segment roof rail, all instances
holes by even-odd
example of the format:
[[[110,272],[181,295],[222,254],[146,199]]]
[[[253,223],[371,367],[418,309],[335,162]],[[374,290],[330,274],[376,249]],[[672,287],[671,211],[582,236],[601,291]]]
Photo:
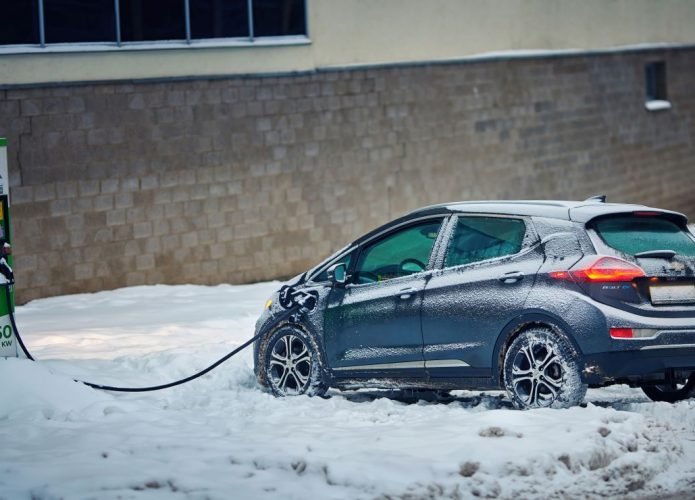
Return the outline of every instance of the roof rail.
[[[606,201],[606,196],[607,195],[603,194],[602,195],[598,195],[592,196],[584,200],[586,202],[596,202],[605,203]]]

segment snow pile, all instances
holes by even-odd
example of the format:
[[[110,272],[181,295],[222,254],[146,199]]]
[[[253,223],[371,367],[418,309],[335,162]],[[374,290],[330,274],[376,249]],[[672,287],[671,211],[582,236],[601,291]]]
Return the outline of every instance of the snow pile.
[[[275,398],[255,386],[250,349],[190,384],[155,393],[113,394],[96,391],[71,380],[75,378],[116,385],[151,385],[182,377],[206,366],[249,338],[264,302],[278,283],[243,286],[138,287],[96,294],[44,299],[18,309],[18,322],[26,342],[41,363],[13,359],[0,361],[0,498],[376,498],[428,498],[588,496],[616,495],[649,496],[692,492],[695,482],[695,402],[674,405],[649,403],[640,391],[619,387],[589,391],[585,409],[514,411],[501,393],[455,392],[455,399],[441,402],[412,399],[393,391],[329,392],[329,398]]]

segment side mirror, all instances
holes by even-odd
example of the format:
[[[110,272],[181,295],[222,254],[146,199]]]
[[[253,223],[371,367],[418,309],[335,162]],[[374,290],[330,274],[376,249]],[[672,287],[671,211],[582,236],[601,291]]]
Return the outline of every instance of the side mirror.
[[[327,272],[328,278],[331,281],[337,284],[341,285],[345,284],[347,280],[347,276],[346,267],[345,263],[339,263],[330,267]]]

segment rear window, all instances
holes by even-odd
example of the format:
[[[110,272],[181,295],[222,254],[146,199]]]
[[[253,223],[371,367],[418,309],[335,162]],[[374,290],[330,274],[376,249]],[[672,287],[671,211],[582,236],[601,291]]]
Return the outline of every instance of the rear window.
[[[448,249],[445,266],[450,267],[464,265],[480,261],[516,254],[521,250],[523,240],[526,230],[523,220],[494,217],[458,217],[458,222]]]
[[[695,256],[695,242],[686,231],[673,221],[658,217],[645,217],[621,216],[602,219],[594,223],[594,228],[607,245],[626,254],[633,255],[643,252],[657,250],[674,250],[678,255]]]

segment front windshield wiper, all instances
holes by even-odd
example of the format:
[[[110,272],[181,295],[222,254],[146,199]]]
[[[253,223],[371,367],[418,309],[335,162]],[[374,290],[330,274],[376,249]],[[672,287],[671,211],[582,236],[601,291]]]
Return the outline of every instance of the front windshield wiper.
[[[634,255],[637,258],[665,258],[669,260],[675,258],[676,252],[672,250],[668,250],[662,249],[664,250],[654,250],[641,252]]]

